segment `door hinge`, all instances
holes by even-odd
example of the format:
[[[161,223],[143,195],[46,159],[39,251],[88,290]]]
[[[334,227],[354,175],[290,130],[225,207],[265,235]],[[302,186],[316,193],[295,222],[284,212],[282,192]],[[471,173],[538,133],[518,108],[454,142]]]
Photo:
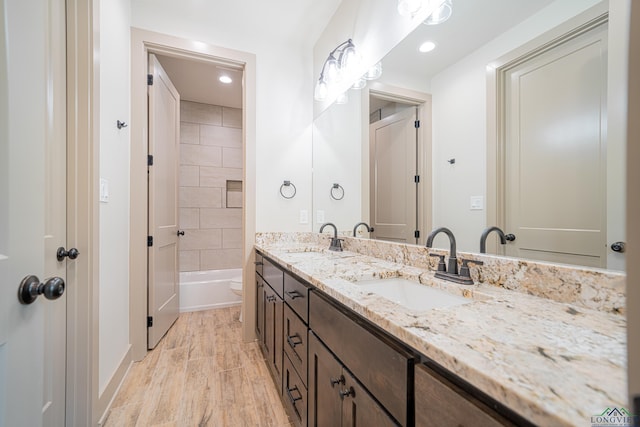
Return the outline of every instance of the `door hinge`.
[[[147,77],[147,83],[149,86],[153,85],[153,74],[148,74]]]
[[[415,183],[419,183],[420,181],[420,177],[419,175],[415,175],[414,177],[414,181]]]
[[[419,230],[415,230],[414,232],[414,236],[416,239],[420,238],[420,232]]]
[[[153,155],[148,155],[147,158],[147,164],[148,166],[152,166],[153,164]]]
[[[414,127],[417,128],[421,127],[420,126],[420,120],[416,120],[414,123]]]
[[[152,327],[153,325],[153,318],[152,316],[148,316],[147,319],[147,327]]]
[[[153,236],[148,236],[147,239],[147,246],[149,247],[153,246]]]

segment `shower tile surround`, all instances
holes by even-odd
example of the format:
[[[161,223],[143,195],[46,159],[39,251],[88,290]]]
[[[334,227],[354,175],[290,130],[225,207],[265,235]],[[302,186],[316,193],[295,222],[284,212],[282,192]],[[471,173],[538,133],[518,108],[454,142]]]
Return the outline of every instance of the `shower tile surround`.
[[[338,301],[492,397],[539,425],[584,425],[608,407],[626,407],[626,359],[625,274],[487,255],[460,253],[458,258],[481,260],[485,265],[470,268],[475,285],[466,286],[434,279],[437,258],[429,257],[428,253],[448,253],[437,249],[343,236],[345,252],[341,254],[328,251],[330,236],[313,233],[273,233],[256,234],[256,247]],[[361,291],[350,282],[370,278],[399,276],[473,299],[474,303],[452,308],[435,309],[424,313],[411,312],[374,294]],[[299,252],[318,252],[312,255]]]
[[[237,236],[241,235],[242,223],[242,208],[227,208],[226,203],[227,180],[241,181],[243,177],[242,162],[242,110],[181,100],[180,159],[179,189],[180,229],[185,231],[179,242],[180,271],[215,270],[219,269],[240,268],[242,263],[242,245]]]

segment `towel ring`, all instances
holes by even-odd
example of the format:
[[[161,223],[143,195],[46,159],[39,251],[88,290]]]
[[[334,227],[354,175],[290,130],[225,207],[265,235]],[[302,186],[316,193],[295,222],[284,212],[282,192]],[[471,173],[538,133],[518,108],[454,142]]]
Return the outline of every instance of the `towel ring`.
[[[344,189],[340,184],[334,183],[331,189],[330,190],[330,196],[335,200],[341,200],[343,199],[345,194]],[[340,192],[335,192],[341,195],[338,198],[335,193],[334,195],[334,190],[340,190]]]
[[[281,196],[286,199],[291,199],[295,196],[297,191],[295,185],[286,179],[281,186],[279,191],[280,191]],[[291,187],[293,188],[293,192],[294,193],[289,196],[285,195],[283,191],[284,187]]]

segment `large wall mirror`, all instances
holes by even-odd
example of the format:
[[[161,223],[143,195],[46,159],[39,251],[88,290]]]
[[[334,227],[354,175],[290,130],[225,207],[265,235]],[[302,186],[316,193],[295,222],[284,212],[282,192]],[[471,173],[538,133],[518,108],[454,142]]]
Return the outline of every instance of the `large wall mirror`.
[[[459,251],[480,252],[480,237],[485,227],[499,225],[517,239],[502,246],[493,232],[488,241],[488,253],[624,271],[624,253],[610,249],[614,243],[624,242],[626,91],[627,10],[616,3],[593,0],[455,0],[452,18],[437,26],[421,25],[383,58],[383,78],[361,90],[349,89],[346,103],[332,105],[313,120],[313,228],[315,232],[323,222],[334,222],[341,231],[349,231],[361,220],[375,226],[373,234],[360,227],[360,236],[424,245],[427,234],[435,227],[446,226],[455,234]],[[583,29],[557,43],[563,50],[534,49],[539,40],[559,40],[576,25]],[[571,244],[578,247],[595,246],[593,251],[573,256]],[[551,133],[544,148],[527,143]],[[422,53],[418,48],[427,40],[436,45],[433,51]],[[450,243],[440,235],[433,246],[447,249]],[[556,246],[539,245],[532,252],[529,242],[550,241]],[[526,214],[515,222],[509,209]],[[506,152],[505,145],[515,139],[520,142]],[[397,141],[386,148],[379,138]],[[543,231],[542,237],[526,234],[538,229]],[[399,136],[407,139],[407,145],[397,145]]]

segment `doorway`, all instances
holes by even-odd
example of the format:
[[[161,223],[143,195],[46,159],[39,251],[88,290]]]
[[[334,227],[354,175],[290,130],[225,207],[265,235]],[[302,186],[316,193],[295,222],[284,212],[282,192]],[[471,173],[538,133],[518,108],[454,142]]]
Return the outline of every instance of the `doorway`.
[[[414,244],[422,243],[431,227],[431,170],[428,166],[431,161],[431,96],[420,92],[395,87],[377,82],[363,94],[363,116],[364,123],[369,123],[363,130],[363,187],[362,191],[363,207],[367,209],[373,231],[372,238]]]
[[[241,268],[246,272],[250,270],[255,229],[255,56],[251,54],[133,28],[132,33],[132,124],[131,128],[132,140],[131,155],[131,240],[130,305],[131,321],[130,334],[134,361],[142,359],[146,353],[147,345],[147,268],[147,220],[149,212],[146,204],[147,196],[147,149],[146,145],[147,133],[146,127],[148,110],[146,100],[148,56],[151,53],[174,60],[189,61],[238,70],[242,70],[242,110],[241,115],[243,148],[240,157],[243,172],[242,181],[244,185],[242,201],[244,208],[242,218],[240,260]],[[248,340],[254,338],[253,330],[255,297],[246,291],[243,296],[243,306],[245,313],[245,321],[243,325],[243,339]],[[253,279],[245,274],[242,281],[245,289]]]

